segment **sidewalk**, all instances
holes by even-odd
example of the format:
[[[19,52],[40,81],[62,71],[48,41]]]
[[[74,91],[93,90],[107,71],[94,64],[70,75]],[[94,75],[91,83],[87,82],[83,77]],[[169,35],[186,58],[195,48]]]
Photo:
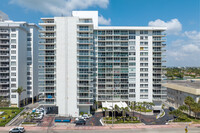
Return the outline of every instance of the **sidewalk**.
[[[114,124],[112,128],[112,125],[98,126],[79,126],[75,127],[71,126],[55,126],[50,128],[46,127],[28,127],[24,126],[25,130],[28,131],[43,131],[48,129],[51,130],[105,130],[109,129],[107,130],[118,129],[147,129],[164,128],[185,128],[185,126],[188,126],[188,128],[200,127],[200,124],[194,124],[190,125],[186,124],[180,124],[164,125],[149,125],[133,124]],[[3,131],[7,131],[13,127],[0,127],[0,130]]]

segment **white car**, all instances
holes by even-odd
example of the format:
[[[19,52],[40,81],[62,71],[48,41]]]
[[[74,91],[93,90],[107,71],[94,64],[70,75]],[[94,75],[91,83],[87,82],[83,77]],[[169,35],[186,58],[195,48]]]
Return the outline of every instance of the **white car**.
[[[24,127],[16,127],[11,129],[10,128],[9,133],[24,133],[25,131]]]
[[[33,119],[40,120],[43,118],[43,115],[39,115],[37,117],[33,117],[35,118]]]
[[[82,118],[83,117],[85,119],[89,119],[89,118],[88,114],[83,114]]]

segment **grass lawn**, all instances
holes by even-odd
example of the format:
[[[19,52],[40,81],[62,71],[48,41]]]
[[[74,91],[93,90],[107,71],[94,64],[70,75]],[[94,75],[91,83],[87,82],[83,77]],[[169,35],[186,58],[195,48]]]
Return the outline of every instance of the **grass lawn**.
[[[200,119],[190,118],[189,118],[193,123],[194,124],[200,124]]]
[[[143,110],[142,108],[141,112],[152,112],[152,110],[146,109],[148,110]],[[135,110],[138,112],[140,112],[140,110],[138,109]]]
[[[118,119],[114,118],[114,122],[113,123],[116,124],[121,124],[125,123],[123,124],[128,123],[142,123],[138,120],[137,119],[136,117],[126,117],[124,122],[122,116],[119,120],[119,117]],[[108,118],[103,118],[105,123],[108,124],[112,124],[112,118],[113,117],[106,117]]]
[[[0,115],[0,126],[4,126],[18,114],[24,109],[22,108],[16,108],[10,107],[12,108],[6,107],[4,108],[0,108],[0,112],[4,112],[4,113]],[[4,118],[6,119],[3,119]]]
[[[186,119],[182,119],[178,118],[173,121],[174,122],[192,122],[194,124],[200,124],[200,119],[196,119],[191,117],[187,117]]]

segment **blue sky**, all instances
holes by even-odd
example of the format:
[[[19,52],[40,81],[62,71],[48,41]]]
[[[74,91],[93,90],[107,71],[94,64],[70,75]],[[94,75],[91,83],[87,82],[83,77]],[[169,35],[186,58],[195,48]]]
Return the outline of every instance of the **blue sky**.
[[[200,4],[200,0],[1,0],[0,10],[8,15],[11,20],[18,21],[24,21],[38,23],[41,17],[46,17],[61,16],[62,13],[65,16],[69,16],[72,10],[98,10],[101,18],[99,23],[106,25],[114,25],[118,26],[122,25],[137,26],[168,26],[167,37],[167,53],[166,51],[167,59],[166,66],[200,66]]]

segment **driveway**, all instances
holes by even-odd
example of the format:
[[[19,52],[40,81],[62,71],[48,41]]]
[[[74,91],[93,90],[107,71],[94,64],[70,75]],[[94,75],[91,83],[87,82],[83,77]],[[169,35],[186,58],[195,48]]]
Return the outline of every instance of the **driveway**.
[[[141,115],[138,113],[134,112],[134,116],[139,117],[141,121],[142,122],[147,125],[165,125],[167,121],[173,119],[173,116],[168,113],[171,112],[167,109],[164,109],[165,113],[165,114],[162,118],[156,119],[156,115],[142,115],[141,113]]]
[[[103,117],[103,113],[101,112],[96,112],[95,114],[86,121],[86,126],[102,126],[101,121],[100,123],[100,119]]]

